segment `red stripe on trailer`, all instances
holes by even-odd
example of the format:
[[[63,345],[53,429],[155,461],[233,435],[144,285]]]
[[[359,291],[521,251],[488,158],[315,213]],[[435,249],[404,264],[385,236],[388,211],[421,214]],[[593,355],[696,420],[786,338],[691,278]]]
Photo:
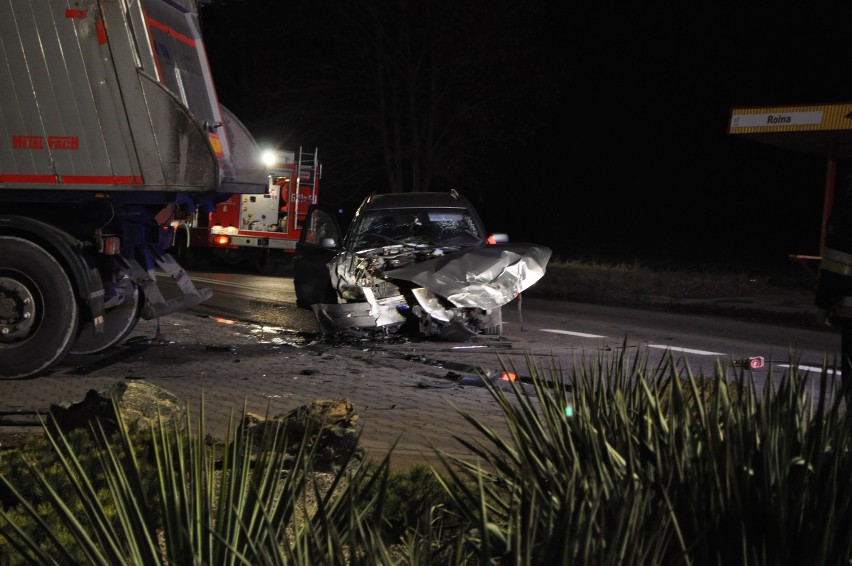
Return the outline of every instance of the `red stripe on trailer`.
[[[160,54],[150,29],[152,27],[156,27],[155,24],[160,25],[159,29],[166,27],[159,24],[152,19],[144,12],[144,18],[149,27],[148,33],[151,44],[156,72],[157,80],[163,85],[163,75],[160,63]]]
[[[107,44],[107,39],[105,31],[104,23],[102,18],[98,18],[97,23],[97,32],[98,42],[101,44]]]
[[[92,184],[111,184],[116,185],[139,184],[143,183],[143,180],[141,176],[97,176],[75,175],[67,175],[63,177],[63,182],[67,184],[73,183]]]
[[[195,40],[186,36],[159,22],[146,15],[146,22],[149,26],[165,33],[184,43],[188,44],[194,48],[196,44]]]
[[[87,10],[73,9],[66,9],[65,13],[65,17],[71,19],[82,19],[87,17]]]
[[[0,183],[56,183],[56,176],[54,175],[9,174],[0,174]]]

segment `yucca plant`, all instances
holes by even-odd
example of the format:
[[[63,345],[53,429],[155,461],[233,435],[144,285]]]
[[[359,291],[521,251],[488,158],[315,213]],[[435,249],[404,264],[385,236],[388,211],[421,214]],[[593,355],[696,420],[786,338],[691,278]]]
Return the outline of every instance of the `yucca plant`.
[[[847,479],[852,471],[852,427],[839,386],[828,366],[819,377],[819,397],[811,396],[811,377],[793,367],[787,375],[769,374],[764,389],[757,391],[752,374],[735,366],[733,379],[719,363],[713,376],[695,376],[669,353],[653,368],[642,351],[629,356],[625,346],[615,354],[581,359],[566,377],[559,365],[526,358],[535,394],[516,385],[510,393],[487,384],[509,427],[506,437],[466,416],[482,438],[455,437],[478,457],[478,463],[444,454],[447,492],[453,495],[458,512],[475,526],[465,535],[482,563],[498,561],[519,564],[840,564],[852,558],[852,545],[844,527],[852,518],[852,487]]]
[[[271,420],[259,437],[229,431],[224,446],[207,446],[203,429],[203,409],[198,433],[193,437],[188,416],[185,427],[156,427],[139,435],[120,422],[117,438],[94,426],[95,457],[82,455],[77,437],[44,427],[56,461],[22,459],[27,475],[3,474],[0,481],[6,490],[0,514],[0,538],[9,563],[174,564],[762,564],[841,564],[852,559],[852,541],[844,529],[852,518],[852,425],[840,387],[827,363],[817,379],[797,370],[793,354],[790,373],[776,375],[770,362],[764,388],[757,389],[753,375],[742,367],[717,365],[713,376],[693,375],[686,363],[668,354],[652,366],[645,351],[627,349],[626,344],[615,352],[579,358],[567,372],[553,359],[525,357],[530,380],[514,383],[508,391],[485,382],[508,427],[503,435],[467,416],[475,434],[458,434],[455,438],[477,456],[476,462],[438,451],[446,466],[433,477],[445,490],[440,495],[420,469],[398,477],[389,472],[389,455],[376,467],[353,459],[333,475],[314,474],[308,442],[290,462],[281,425]]]
[[[389,551],[382,540],[367,533],[358,518],[367,515],[375,502],[376,490],[361,488],[386,474],[387,461],[370,468],[369,478],[364,464],[351,458],[322,485],[311,466],[312,454],[303,447],[293,458],[284,447],[285,427],[276,421],[268,421],[261,435],[238,434],[230,426],[223,446],[217,448],[205,442],[203,410],[197,434],[193,435],[187,411],[186,427],[159,426],[134,436],[120,417],[117,436],[111,438],[97,422],[91,432],[99,464],[94,472],[63,432],[45,422],[44,430],[65,488],[57,489],[57,474],[46,475],[39,464],[22,459],[34,488],[43,492],[45,504],[31,505],[32,496],[3,474],[0,481],[17,506],[0,508],[0,538],[5,542],[8,563],[111,564],[301,564],[340,563],[358,556],[382,556]],[[309,513],[303,509],[309,495],[316,510]]]

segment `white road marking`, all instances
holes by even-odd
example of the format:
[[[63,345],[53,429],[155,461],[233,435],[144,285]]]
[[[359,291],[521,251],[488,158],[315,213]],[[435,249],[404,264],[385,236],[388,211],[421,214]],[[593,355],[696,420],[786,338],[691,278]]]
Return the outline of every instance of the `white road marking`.
[[[668,345],[650,344],[649,343],[648,348],[665,349],[677,352],[687,353],[699,355],[714,356],[718,356],[727,355],[722,353],[699,350],[693,349],[676,347]]]
[[[800,370],[811,372],[822,372],[824,368],[813,366],[799,365],[795,367]],[[832,369],[830,368],[826,368],[826,372],[829,374],[834,374],[841,375],[841,371]],[[789,364],[776,364],[776,367],[781,368],[785,368],[790,369],[792,366]]]
[[[607,338],[604,336],[599,335],[577,332],[569,331],[554,329],[539,329],[540,331],[573,336],[587,338]]]
[[[648,344],[647,348],[663,349],[667,349],[671,351],[698,355],[711,356],[726,356],[727,354],[715,352],[657,344]],[[540,331],[586,338],[605,338],[605,336],[578,332],[554,329],[539,329]],[[799,365],[796,366],[799,370],[811,372],[822,372],[822,367]],[[829,368],[826,370],[829,375],[835,374],[839,375],[842,373]],[[790,364],[773,364],[778,368],[791,368]]]

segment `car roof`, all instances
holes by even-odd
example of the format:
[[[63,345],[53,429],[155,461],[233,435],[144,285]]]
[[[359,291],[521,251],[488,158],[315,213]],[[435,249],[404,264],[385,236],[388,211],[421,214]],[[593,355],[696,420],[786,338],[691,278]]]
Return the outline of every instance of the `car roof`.
[[[449,192],[417,192],[374,194],[367,198],[362,206],[362,212],[377,210],[421,208],[446,208],[469,209],[469,205],[465,199],[454,191]]]

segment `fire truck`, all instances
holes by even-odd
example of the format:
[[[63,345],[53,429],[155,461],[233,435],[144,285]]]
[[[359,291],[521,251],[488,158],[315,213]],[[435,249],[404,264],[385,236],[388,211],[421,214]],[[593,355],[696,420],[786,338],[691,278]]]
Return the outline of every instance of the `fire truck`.
[[[132,331],[139,319],[157,318],[209,299],[212,290],[196,288],[180,264],[166,251],[172,240],[169,224],[173,209],[211,206],[232,194],[263,194],[267,191],[266,174],[255,139],[234,115],[219,104],[200,31],[197,0],[9,0],[0,23],[0,263],[0,379],[22,379],[48,372],[69,354],[98,354],[116,345]],[[176,281],[178,295],[161,290],[158,275]]]
[[[198,208],[189,212],[178,210],[172,223],[174,230],[174,240],[172,252],[184,264],[190,267],[196,266],[199,260],[218,260],[234,265],[245,262],[264,272],[272,271],[281,261],[288,261],[299,239],[309,206],[317,203],[321,174],[321,166],[317,149],[307,153],[300,147],[298,151],[272,150],[263,152],[262,158],[268,168],[267,189],[264,194],[235,194],[215,205],[215,209],[209,211]]]

